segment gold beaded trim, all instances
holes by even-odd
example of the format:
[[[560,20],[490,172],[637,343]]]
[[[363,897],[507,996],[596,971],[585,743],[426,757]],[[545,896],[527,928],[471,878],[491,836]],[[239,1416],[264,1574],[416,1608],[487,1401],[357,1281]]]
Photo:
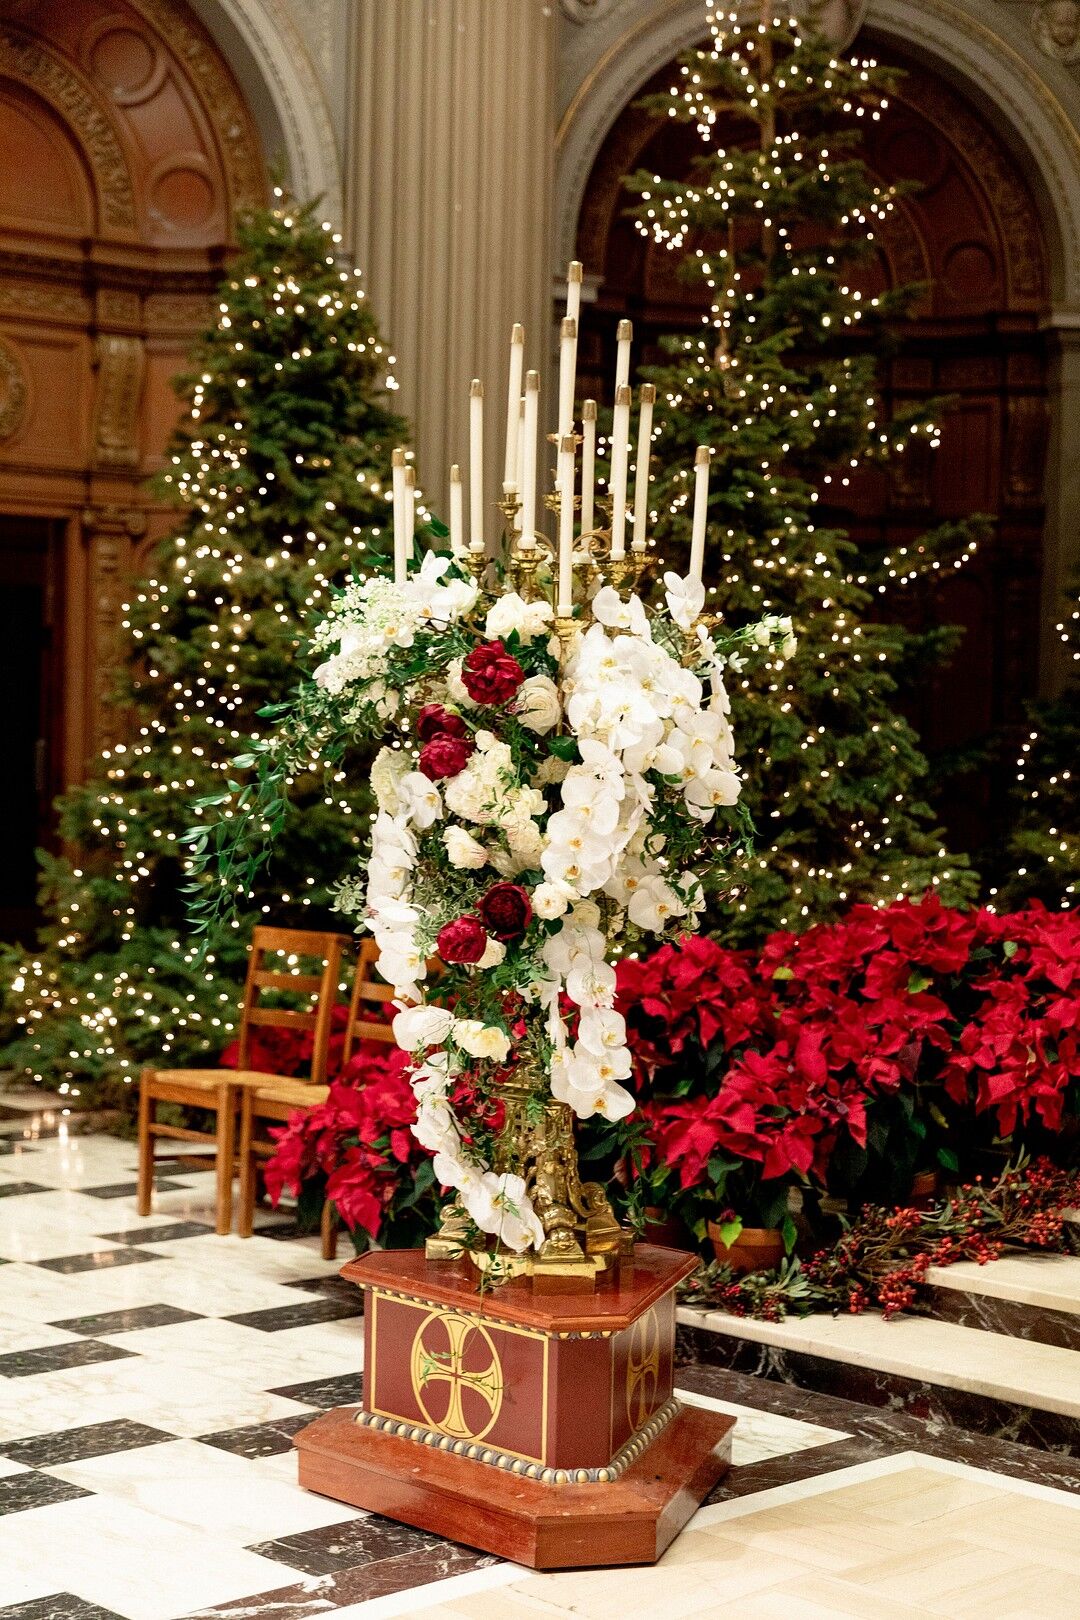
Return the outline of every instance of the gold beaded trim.
[[[679,1403],[671,1397],[648,1420],[606,1466],[577,1469],[555,1469],[526,1461],[493,1448],[440,1434],[423,1426],[362,1411],[356,1413],[355,1420],[359,1425],[407,1439],[430,1448],[461,1456],[521,1477],[553,1485],[608,1483],[618,1480],[663,1430],[679,1410]]]

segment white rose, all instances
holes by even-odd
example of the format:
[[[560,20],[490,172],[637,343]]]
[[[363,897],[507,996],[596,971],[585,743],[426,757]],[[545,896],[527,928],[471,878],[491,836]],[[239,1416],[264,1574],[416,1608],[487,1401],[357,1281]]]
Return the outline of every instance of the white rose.
[[[442,838],[451,864],[458,869],[477,869],[486,864],[488,857],[484,846],[463,828],[456,825],[450,825],[443,831]]]
[[[554,611],[550,604],[540,601],[527,603],[516,593],[511,592],[499,598],[489,611],[485,623],[485,636],[489,639],[502,639],[516,631],[522,642],[531,641],[549,627],[554,617]]]
[[[552,920],[561,916],[567,911],[568,897],[564,889],[553,883],[545,882],[538,885],[532,896],[533,909],[537,916],[544,920]]]
[[[542,735],[551,730],[559,721],[561,712],[558,690],[551,678],[545,675],[536,675],[526,679],[520,687],[515,704],[515,712],[521,724],[527,728]]]
[[[477,1020],[465,1019],[455,1022],[453,1037],[458,1047],[475,1058],[492,1060],[498,1063],[505,1063],[511,1050],[511,1039],[500,1029],[495,1026],[486,1026]]]
[[[505,946],[499,941],[489,937],[485,950],[477,965],[480,969],[489,969],[498,965],[504,960],[506,953]]]
[[[393,1023],[393,1031],[396,1044],[404,1050],[412,1052],[434,1046],[441,1046],[446,1039],[454,1023],[453,1014],[445,1009],[426,1005],[404,1008],[396,1014]]]

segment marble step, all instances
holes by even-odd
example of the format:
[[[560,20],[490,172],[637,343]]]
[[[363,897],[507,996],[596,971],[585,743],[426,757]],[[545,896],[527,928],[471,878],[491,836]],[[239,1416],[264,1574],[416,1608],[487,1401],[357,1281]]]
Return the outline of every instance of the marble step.
[[[1080,1352],[1080,1256],[1016,1252],[983,1266],[968,1261],[944,1268],[933,1267],[927,1274],[930,1313],[939,1320]]]
[[[679,1356],[683,1362],[725,1367],[869,1405],[901,1410],[929,1420],[1080,1456],[1080,1351],[977,1327],[917,1316],[900,1316],[887,1323],[879,1313],[836,1317],[817,1315],[772,1323],[749,1320],[723,1312],[684,1307],[680,1309]]]

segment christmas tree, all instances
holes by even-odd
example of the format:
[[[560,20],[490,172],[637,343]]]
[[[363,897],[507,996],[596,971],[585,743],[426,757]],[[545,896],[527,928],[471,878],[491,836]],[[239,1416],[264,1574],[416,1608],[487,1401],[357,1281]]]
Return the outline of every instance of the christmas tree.
[[[926,798],[928,764],[900,707],[904,683],[919,682],[956,642],[942,626],[917,632],[881,617],[890,590],[966,561],[984,522],[946,526],[903,552],[870,557],[846,537],[844,502],[856,466],[892,455],[925,453],[939,441],[933,402],[886,419],[880,399],[880,368],[912,293],[874,288],[875,233],[897,202],[859,156],[861,127],[885,108],[896,75],[868,61],[835,61],[828,44],[767,4],[752,25],[711,14],[714,45],[683,58],[679,83],[651,109],[696,125],[703,145],[690,182],[640,172],[629,180],[638,230],[682,255],[684,271],[702,283],[710,307],[702,335],[667,339],[668,364],[645,371],[665,403],[653,497],[659,535],[672,562],[688,536],[690,485],[683,470],[700,442],[712,447],[709,606],[735,626],[771,613],[792,618],[800,649],[788,663],[750,665],[731,681],[735,731],[761,845],[724,925],[728,937],[752,940],[777,927],[802,927],[858,900],[885,901],[933,888],[951,902],[971,895],[975,882],[965,859],[947,851]]]
[[[57,805],[61,838],[78,856],[42,857],[41,903],[45,920],[37,950],[7,949],[1,964],[6,1045],[0,1061],[77,1095],[93,1079],[131,1084],[144,1060],[179,1065],[220,1052],[233,1030],[251,925],[268,918],[283,926],[327,926],[329,887],[348,866],[367,804],[362,770],[303,782],[272,867],[233,925],[212,937],[202,958],[187,935],[180,842],[197,799],[224,786],[231,760],[265,725],[258,712],[292,689],[305,620],[388,533],[391,448],[406,430],[386,402],[391,361],[353,270],[339,262],[330,225],[320,224],[314,205],[295,207],[277,189],[275,205],[254,213],[239,230],[239,250],[220,289],[216,321],[194,350],[191,373],[176,384],[189,409],[174,439],[160,491],[187,510],[180,528],[155,549],[151,578],[135,583],[123,620],[127,646],[115,696],[125,715],[126,741],[104,751],[84,783],[67,792]]]
[[[1080,815],[1077,802],[1077,783],[1080,770],[1080,592],[1075,592],[1055,630],[1068,656],[1068,675],[1058,697],[1030,706],[1030,729],[1016,762],[1016,786],[1013,798],[1013,821],[1001,887],[993,892],[994,905],[1003,910],[1037,898],[1053,909],[1073,907],[1080,896]]]

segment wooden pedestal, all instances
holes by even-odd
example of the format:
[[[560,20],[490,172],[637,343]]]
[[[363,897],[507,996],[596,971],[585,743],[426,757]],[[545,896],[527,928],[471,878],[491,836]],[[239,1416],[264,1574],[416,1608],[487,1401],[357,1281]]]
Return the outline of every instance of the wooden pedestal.
[[[481,1291],[471,1262],[428,1262],[421,1251],[381,1251],[348,1263],[341,1273],[365,1289],[365,1386],[362,1406],[328,1412],[296,1435],[302,1486],[539,1569],[655,1562],[729,1465],[731,1417],[679,1404],[673,1397],[674,1288],[697,1264],[690,1255],[641,1246],[591,1294],[534,1294],[526,1278]]]

